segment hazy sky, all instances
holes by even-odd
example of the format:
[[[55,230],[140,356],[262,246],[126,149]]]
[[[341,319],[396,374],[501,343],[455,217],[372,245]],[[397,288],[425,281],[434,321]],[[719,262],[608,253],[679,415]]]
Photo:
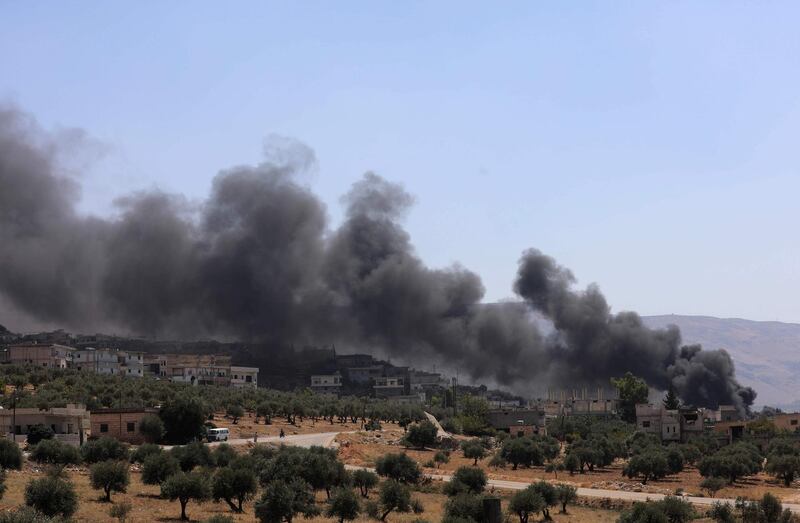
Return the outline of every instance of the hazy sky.
[[[418,199],[406,223],[421,257],[433,267],[458,261],[482,275],[490,301],[507,297],[521,250],[534,245],[574,270],[581,283],[598,282],[616,310],[633,309],[645,314],[680,313],[800,321],[800,244],[797,232],[800,215],[800,3],[794,2],[573,2],[468,3],[464,2],[286,2],[282,3],[120,2],[0,2],[0,98],[34,114],[45,127],[78,126],[106,145],[106,153],[83,178],[82,210],[102,214],[113,212],[112,197],[136,189],[156,187],[202,198],[219,168],[260,161],[264,139],[275,134],[297,138],[316,150],[320,168],[305,181],[326,202],[334,225],[342,214],[338,198],[367,169],[404,184]]]

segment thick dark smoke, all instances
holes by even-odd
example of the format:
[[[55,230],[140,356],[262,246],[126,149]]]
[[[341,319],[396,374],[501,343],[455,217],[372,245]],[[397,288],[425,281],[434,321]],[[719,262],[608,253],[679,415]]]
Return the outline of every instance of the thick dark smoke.
[[[594,381],[599,376],[614,376],[624,369],[644,378],[649,385],[660,390],[666,390],[671,384],[685,402],[695,405],[715,405],[721,402],[728,402],[744,407],[751,405],[755,397],[754,390],[739,385],[735,378],[734,365],[728,353],[723,350],[705,351],[698,346],[682,346],[680,333],[676,326],[665,329],[648,329],[635,312],[611,313],[610,308],[597,286],[591,284],[585,291],[577,292],[572,289],[575,279],[569,270],[558,265],[554,259],[534,250],[528,250],[522,257],[514,290],[535,310],[553,322],[555,329],[547,341],[549,361],[555,375],[567,380],[583,383]]]
[[[278,344],[337,343],[361,350],[374,350],[411,361],[432,360],[479,378],[526,390],[542,380],[599,385],[629,370],[645,378],[652,387],[663,390],[672,384],[686,402],[707,407],[729,402],[744,408],[753,402],[754,392],[737,384],[731,359],[725,351],[703,351],[698,347],[681,347],[678,329],[649,330],[635,313],[613,314],[597,286],[578,293],[571,273],[537,251],[526,251],[521,260],[515,290],[525,303],[481,304],[485,292],[479,276],[458,265],[432,270],[420,260],[400,222],[414,201],[403,188],[369,172],[342,198],[347,211],[343,224],[330,231],[324,206],[317,197],[299,183],[296,176],[315,163],[312,151],[295,143],[272,151],[262,165],[224,170],[214,180],[210,196],[203,202],[191,202],[180,196],[150,191],[119,198],[115,217],[104,219],[82,216],[74,209],[80,187],[59,167],[59,141],[36,127],[30,118],[14,109],[0,110],[0,297],[33,317],[79,330],[111,325],[136,334],[193,338],[214,336]],[[535,313],[552,321],[554,332],[544,336],[530,317]]]

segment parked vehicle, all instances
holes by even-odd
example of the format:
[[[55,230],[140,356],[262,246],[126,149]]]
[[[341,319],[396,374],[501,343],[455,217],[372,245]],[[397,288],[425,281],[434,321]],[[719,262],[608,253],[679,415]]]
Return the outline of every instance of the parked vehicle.
[[[227,441],[229,437],[229,428],[212,428],[207,430],[207,438],[208,442],[221,441]]]

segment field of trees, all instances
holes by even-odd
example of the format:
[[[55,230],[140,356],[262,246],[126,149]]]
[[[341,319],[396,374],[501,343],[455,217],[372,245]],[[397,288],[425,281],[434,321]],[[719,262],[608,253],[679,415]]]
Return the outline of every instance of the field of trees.
[[[109,438],[91,439],[78,449],[57,441],[48,427],[33,427],[24,450],[10,440],[0,439],[0,503],[6,510],[0,522],[53,521],[70,518],[86,521],[143,521],[164,520],[291,522],[297,517],[315,520],[440,521],[463,523],[484,521],[484,498],[501,497],[503,518],[522,523],[540,520],[572,521],[681,522],[701,518],[711,521],[757,523],[796,521],[780,504],[795,497],[794,482],[800,472],[800,451],[793,435],[776,433],[766,448],[746,439],[721,448],[713,437],[699,437],[687,443],[665,445],[621,419],[555,418],[547,427],[549,436],[510,437],[485,425],[486,402],[476,397],[458,398],[463,408],[454,415],[441,407],[431,409],[449,429],[462,433],[443,439],[419,407],[361,398],[328,399],[310,393],[191,386],[150,379],[129,379],[63,370],[32,369],[8,366],[0,369],[0,377],[9,387],[1,403],[44,408],[80,401],[96,407],[160,406],[159,414],[149,416],[139,425],[147,443],[134,448]],[[205,430],[214,423],[230,427],[248,424],[305,430],[311,425],[357,427],[359,433],[340,436],[341,450],[268,445],[210,446],[201,442]],[[662,501],[633,504],[621,512],[576,506],[576,487],[614,479],[672,495]],[[717,503],[711,510],[694,508],[679,496],[686,491],[693,495],[739,498],[734,504]],[[515,492],[495,492],[487,486],[490,478],[530,482],[530,488]],[[453,476],[447,483],[431,481],[427,475],[446,472]],[[348,469],[345,465],[361,465],[363,469]]]

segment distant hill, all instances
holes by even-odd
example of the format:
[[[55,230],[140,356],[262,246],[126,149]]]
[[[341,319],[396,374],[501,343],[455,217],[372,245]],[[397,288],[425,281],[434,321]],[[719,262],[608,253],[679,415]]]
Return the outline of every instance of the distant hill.
[[[673,323],[681,329],[684,344],[699,343],[710,349],[724,348],[730,353],[735,363],[738,377],[741,383],[752,387],[758,392],[757,405],[772,405],[788,410],[800,410],[800,324],[702,316],[663,315],[643,317],[644,322],[651,327],[664,327]]]

